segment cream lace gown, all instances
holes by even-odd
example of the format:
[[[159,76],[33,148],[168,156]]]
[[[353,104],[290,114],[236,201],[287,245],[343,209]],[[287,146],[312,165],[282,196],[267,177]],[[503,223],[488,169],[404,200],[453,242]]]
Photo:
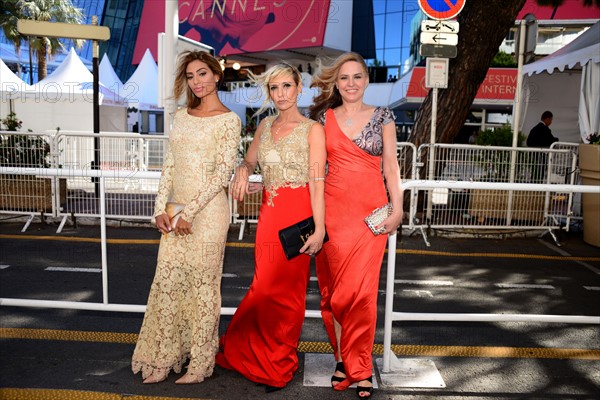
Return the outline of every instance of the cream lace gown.
[[[132,359],[132,369],[134,373],[141,371],[144,379],[155,371],[159,374],[168,373],[171,369],[178,373],[189,358],[188,373],[197,375],[199,381],[212,374],[215,356],[218,346],[218,325],[221,304],[220,287],[225,243],[229,222],[229,210],[225,188],[230,180],[234,165],[241,128],[241,121],[235,113],[231,112],[211,117],[197,117],[189,115],[186,108],[176,113],[155,204],[155,216],[163,214],[168,200],[186,204],[182,217],[192,224],[192,234],[180,237],[173,233],[162,235],[155,275],[148,298],[147,308]]]

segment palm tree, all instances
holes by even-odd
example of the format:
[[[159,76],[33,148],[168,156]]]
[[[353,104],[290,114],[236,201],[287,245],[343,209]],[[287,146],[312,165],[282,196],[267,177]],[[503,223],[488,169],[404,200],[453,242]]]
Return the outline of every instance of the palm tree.
[[[18,33],[17,28],[17,23],[18,19],[26,19],[38,21],[53,22],[59,22],[77,24],[81,24],[84,18],[82,9],[74,6],[71,0],[3,0],[0,9],[0,23],[7,38],[13,42],[17,53],[23,40],[29,40],[30,58],[31,64],[31,52],[35,51],[37,56],[38,70],[38,81],[43,79],[47,74],[47,55],[56,55],[59,51],[63,51],[64,47],[58,38],[38,37],[26,37]],[[83,46],[84,40],[71,40],[77,49]]]

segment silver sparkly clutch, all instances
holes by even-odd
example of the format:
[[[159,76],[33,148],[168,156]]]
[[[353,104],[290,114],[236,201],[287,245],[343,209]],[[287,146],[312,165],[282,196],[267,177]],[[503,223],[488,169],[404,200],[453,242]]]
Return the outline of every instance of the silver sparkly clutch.
[[[372,211],[364,220],[367,225],[373,233],[374,235],[378,235],[384,232],[385,228],[382,227],[378,229],[376,227],[382,223],[385,219],[391,215],[393,210],[392,205],[389,203]]]

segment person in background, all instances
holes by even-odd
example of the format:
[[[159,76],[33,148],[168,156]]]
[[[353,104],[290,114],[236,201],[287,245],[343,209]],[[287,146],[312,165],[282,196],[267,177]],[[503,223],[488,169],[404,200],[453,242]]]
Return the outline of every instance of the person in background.
[[[134,373],[142,372],[143,383],[157,383],[165,380],[171,370],[180,373],[185,362],[189,360],[186,374],[177,380],[176,384],[188,384],[201,382],[213,372],[214,360],[218,347],[218,326],[221,305],[220,286],[226,237],[229,225],[229,207],[225,189],[229,183],[234,166],[241,129],[240,118],[224,106],[217,95],[218,84],[224,77],[218,61],[206,52],[194,51],[181,54],[177,67],[173,95],[178,100],[185,91],[188,104],[175,114],[155,204],[154,216],[158,230],[162,233],[155,276],[150,289],[146,311],[132,358],[132,369]],[[185,205],[174,228],[165,210],[168,200]]]
[[[221,350],[215,359],[218,365],[238,372],[253,382],[266,385],[265,392],[273,392],[286,386],[298,368],[297,349],[305,313],[306,293],[310,271],[310,257],[321,249],[325,233],[324,177],[326,156],[324,131],[321,125],[303,116],[297,107],[297,99],[302,89],[300,71],[286,63],[279,63],[270,68],[256,80],[267,91],[267,101],[271,100],[278,113],[262,120],[242,164],[236,169],[232,193],[234,199],[243,200],[244,196],[261,189],[255,184],[249,184],[249,177],[259,163],[263,179],[262,200],[256,234],[254,277],[248,292],[239,305],[221,341]],[[312,215],[315,223],[315,230],[306,240],[299,256],[287,260],[278,236],[280,230],[304,220]],[[266,106],[264,105],[255,115],[261,114]]]
[[[527,138],[527,147],[549,148],[553,143],[558,141],[558,138],[553,136],[549,127],[553,121],[553,114],[549,111],[544,111],[541,116],[541,121],[535,126],[531,130]],[[548,162],[548,154],[544,153],[536,153],[537,159],[532,162],[532,178],[533,182],[543,183],[547,180]]]
[[[357,381],[357,393],[360,398],[368,398],[373,394],[372,375],[372,353],[377,317],[377,301],[379,277],[388,234],[395,232],[401,224],[403,213],[403,203],[399,167],[396,154],[396,133],[393,113],[386,107],[374,107],[363,102],[363,97],[369,82],[367,67],[362,57],[355,53],[344,53],[328,66],[322,66],[310,85],[321,89],[309,111],[310,117],[320,121],[325,127],[328,171],[325,182],[326,225],[329,237],[317,259],[317,275],[322,296],[321,305],[322,317],[332,345],[337,363],[331,382],[334,390],[344,390]],[[376,228],[383,228],[383,234],[375,235],[363,220],[373,211],[389,202],[386,185],[394,211]]]
[[[553,114],[549,111],[544,111],[541,116],[541,120],[536,126],[532,128],[527,138],[527,147],[536,147],[549,148],[553,143],[558,141],[558,138],[553,136],[549,127],[552,123],[553,119]]]

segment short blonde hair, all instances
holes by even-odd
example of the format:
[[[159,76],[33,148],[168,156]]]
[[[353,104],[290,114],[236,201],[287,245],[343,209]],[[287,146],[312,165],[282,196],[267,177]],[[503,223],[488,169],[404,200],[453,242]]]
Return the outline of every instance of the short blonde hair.
[[[266,110],[271,99],[270,91],[268,87],[270,82],[280,76],[285,75],[291,75],[296,85],[301,86],[301,74],[297,68],[285,62],[281,62],[274,65],[262,74],[259,76],[250,75],[251,80],[264,90],[266,95],[265,100],[259,109],[254,115],[255,116],[259,115]]]

